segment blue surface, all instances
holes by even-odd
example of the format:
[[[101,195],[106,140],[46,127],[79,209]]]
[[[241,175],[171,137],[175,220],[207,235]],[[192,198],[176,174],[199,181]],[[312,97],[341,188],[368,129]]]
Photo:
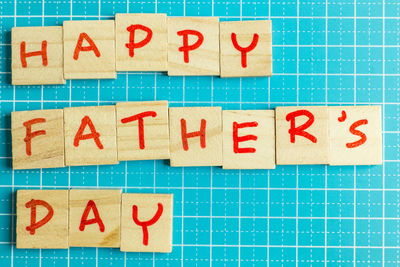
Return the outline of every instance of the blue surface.
[[[283,0],[233,1],[227,0],[175,1],[100,1],[96,0],[78,1],[52,0],[48,1],[0,0],[0,264],[19,266],[200,266],[287,266],[323,266],[382,266],[398,266],[400,262],[400,131],[400,5],[398,0],[351,0],[305,1]],[[78,167],[46,170],[11,171],[10,111],[17,110],[110,104],[118,101],[169,100],[171,106],[217,105],[227,109],[264,109],[282,105],[312,105],[371,104],[382,105],[384,121],[384,165],[368,167],[292,166],[280,166],[270,171],[229,171],[218,168],[173,168],[163,161],[123,162],[115,166]],[[63,20],[78,19],[107,19],[119,12],[157,12],[180,16],[219,16],[223,19],[273,19],[273,40],[274,74],[272,78],[223,79],[214,77],[169,77],[161,73],[119,73],[117,79],[112,81],[69,81],[63,86],[22,86],[14,88],[10,83],[10,31],[12,26],[61,25]],[[67,188],[76,187],[121,187],[126,192],[169,192],[175,195],[174,211],[173,252],[169,254],[135,253],[123,253],[116,249],[74,248],[67,250],[17,250],[14,245],[15,211],[13,192],[20,188]]]

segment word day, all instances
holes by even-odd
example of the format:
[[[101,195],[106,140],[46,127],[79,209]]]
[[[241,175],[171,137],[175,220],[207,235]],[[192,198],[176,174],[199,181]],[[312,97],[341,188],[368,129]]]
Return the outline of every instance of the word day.
[[[168,107],[168,101],[150,101],[148,102],[125,102],[107,106],[72,107],[54,110],[19,111],[11,113],[13,169],[51,168],[68,166],[116,164],[120,161],[139,160],[170,159],[170,166],[221,166],[225,169],[274,169],[276,164],[319,164],[342,165],[365,165],[382,164],[382,149],[381,106],[304,106],[278,107],[274,110],[223,110],[219,107]]]
[[[66,79],[116,79],[116,71],[167,71],[169,75],[208,75],[225,77],[268,76],[272,75],[272,39],[271,20],[219,22],[219,17],[168,17],[164,14],[116,14],[115,20],[81,21],[64,21],[63,26],[33,27],[13,27],[12,32],[12,84],[17,85],[52,84],[64,84]]]
[[[17,190],[17,209],[16,248],[44,248],[95,247],[120,247],[121,251],[138,252],[171,252],[172,244],[173,194],[145,194],[125,193],[121,194],[121,190],[98,190],[73,189],[69,190]]]

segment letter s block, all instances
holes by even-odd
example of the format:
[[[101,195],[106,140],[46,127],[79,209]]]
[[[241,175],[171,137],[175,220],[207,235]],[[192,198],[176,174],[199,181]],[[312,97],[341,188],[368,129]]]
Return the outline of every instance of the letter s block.
[[[62,35],[63,31],[62,27],[56,26],[50,27],[16,27],[12,28],[12,84],[17,85],[57,84],[66,84],[63,75],[63,39]]]
[[[26,111],[12,112],[11,116],[12,134],[12,139],[13,169],[55,168],[58,167],[64,167],[64,149],[63,110],[48,110]]]
[[[16,237],[16,248],[43,248],[47,249],[68,248],[68,190],[17,190],[17,214]]]

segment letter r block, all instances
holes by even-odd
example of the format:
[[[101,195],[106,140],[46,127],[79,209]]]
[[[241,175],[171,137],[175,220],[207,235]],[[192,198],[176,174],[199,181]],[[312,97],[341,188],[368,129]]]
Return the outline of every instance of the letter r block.
[[[17,214],[16,237],[16,248],[32,248],[57,249],[68,248],[68,190],[17,190]],[[32,225],[31,218],[37,216]]]
[[[143,194],[123,193],[122,196],[121,234],[121,251],[132,252],[172,252],[172,230],[173,208],[173,194]]]

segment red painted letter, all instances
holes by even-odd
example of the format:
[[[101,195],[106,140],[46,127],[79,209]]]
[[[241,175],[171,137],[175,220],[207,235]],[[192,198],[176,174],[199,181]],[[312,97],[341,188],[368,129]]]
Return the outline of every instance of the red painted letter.
[[[82,119],[80,127],[75,136],[74,141],[74,146],[78,148],[80,140],[85,140],[93,138],[96,144],[99,149],[103,149],[103,146],[99,138],[101,136],[100,135],[96,130],[89,116],[86,116]],[[87,125],[89,126],[91,133],[87,134],[83,134]]]
[[[359,146],[363,144],[367,141],[367,136],[362,132],[358,130],[356,130],[357,127],[368,124],[368,120],[364,119],[365,120],[360,120],[353,123],[350,127],[349,131],[354,135],[356,135],[360,137],[361,138],[357,141],[350,143],[346,143],[346,147],[349,148],[354,148]]]
[[[146,117],[153,116],[151,117],[156,117],[157,115],[157,113],[153,111],[147,111],[135,115],[133,116],[128,117],[121,120],[121,123],[126,123],[138,120],[138,127],[139,145],[140,149],[144,149],[145,148],[144,133],[144,129],[143,118]]]
[[[310,112],[306,110],[298,110],[287,114],[286,119],[288,121],[290,121],[290,130],[289,128],[288,132],[290,135],[290,141],[291,143],[295,143],[295,136],[297,135],[302,136],[308,139],[312,142],[315,143],[317,142],[317,138],[309,133],[304,131],[312,125],[314,121],[314,115]],[[296,127],[296,123],[295,121],[297,116],[305,116],[309,117],[307,122],[300,126]]]
[[[124,44],[129,50],[129,55],[130,57],[134,57],[134,49],[136,48],[140,48],[144,46],[149,43],[152,37],[153,33],[151,29],[143,25],[137,24],[127,27],[127,29],[130,33],[129,39],[129,43]],[[147,34],[145,38],[142,41],[135,43],[135,31],[139,29],[146,32]]]
[[[53,217],[54,211],[52,207],[46,202],[42,200],[35,200],[33,199],[28,202],[25,205],[26,208],[31,208],[31,222],[30,226],[26,226],[26,230],[30,232],[31,235],[34,235],[36,230],[45,224]],[[36,205],[40,205],[45,207],[48,211],[47,215],[42,219],[40,221],[36,222]]]
[[[179,36],[183,36],[183,46],[179,47],[179,51],[183,52],[184,54],[184,61],[185,63],[189,63],[189,51],[197,49],[203,43],[204,39],[203,35],[198,31],[192,30],[181,30],[183,31],[178,31],[177,33]],[[194,44],[190,45],[188,43],[188,34],[197,36],[198,39],[197,40]]]
[[[200,138],[200,144],[201,148],[205,148],[206,146],[206,120],[202,119],[201,122],[200,130],[195,132],[187,133],[186,121],[185,119],[181,119],[181,133],[183,149],[186,151],[189,149],[187,139],[190,138],[199,136]]]
[[[24,139],[24,140],[26,144],[26,154],[30,157],[32,153],[31,148],[31,142],[32,138],[33,138],[40,135],[45,135],[46,133],[46,131],[45,130],[41,130],[33,132],[32,131],[32,125],[38,123],[42,123],[46,122],[46,119],[44,118],[37,118],[30,120],[23,123],[23,124],[26,128],[26,136]]]
[[[73,58],[76,60],[78,60],[80,52],[83,51],[93,51],[96,56],[96,57],[100,57],[101,55],[97,47],[91,38],[85,33],[81,33],[79,36],[76,47],[75,48]],[[83,47],[82,45],[84,38],[89,44],[89,46],[87,46]]]
[[[147,246],[148,244],[148,229],[147,227],[152,225],[158,221],[161,216],[163,212],[163,205],[160,203],[158,203],[158,206],[157,211],[153,218],[148,221],[142,221],[144,222],[139,221],[138,216],[138,207],[135,205],[133,205],[132,210],[132,216],[134,223],[142,227],[143,235],[143,245]]]
[[[27,63],[26,59],[27,57],[38,56],[42,56],[42,64],[43,66],[47,66],[48,65],[47,52],[47,42],[46,40],[42,41],[41,50],[42,51],[37,51],[26,53],[26,43],[25,41],[21,42],[20,47],[20,55],[22,67],[25,68],[27,67]]]
[[[235,33],[232,33],[231,36],[232,41],[233,45],[237,50],[241,52],[241,66],[244,68],[248,67],[247,66],[247,53],[251,51],[255,48],[257,44],[259,39],[259,35],[258,34],[254,34],[253,37],[251,44],[247,47],[243,47],[239,46],[238,41],[237,43],[237,38]]]
[[[95,203],[93,200],[89,200],[81,218],[81,222],[79,228],[80,231],[84,231],[85,230],[85,226],[88,225],[96,223],[99,225],[99,230],[104,233],[105,227],[102,220],[103,219],[101,219]],[[92,219],[87,220],[90,210],[93,210],[94,218]]]
[[[250,140],[257,140],[257,136],[253,135],[238,136],[238,129],[244,128],[247,127],[257,127],[259,123],[255,122],[250,122],[242,123],[238,124],[237,122],[233,122],[233,147],[234,153],[255,153],[257,149],[253,148],[239,148],[239,142],[242,142]]]

